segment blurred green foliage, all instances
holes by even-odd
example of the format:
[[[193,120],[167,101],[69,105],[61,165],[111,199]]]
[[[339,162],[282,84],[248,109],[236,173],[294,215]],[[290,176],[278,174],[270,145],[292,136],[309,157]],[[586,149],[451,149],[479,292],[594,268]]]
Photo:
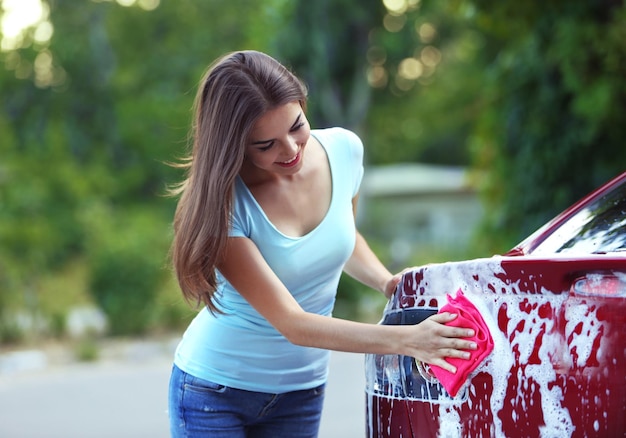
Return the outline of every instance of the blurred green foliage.
[[[165,283],[175,297],[179,294],[165,278],[171,275],[166,265],[171,222],[175,201],[164,196],[167,186],[182,177],[167,164],[186,154],[187,133],[196,83],[209,62],[224,52],[252,46],[265,51],[260,35],[277,26],[282,1],[271,1],[255,4],[241,0],[229,2],[185,0],[161,3],[156,9],[147,11],[138,6],[124,7],[112,2],[58,0],[49,3],[54,33],[48,42],[36,42],[36,29],[27,29],[21,47],[1,53],[4,68],[0,72],[0,157],[0,326],[13,327],[16,310],[39,314],[48,295],[64,291],[45,287],[43,279],[50,271],[63,275],[65,265],[78,261],[86,266],[85,293],[108,313],[112,333],[139,332],[148,328],[149,314],[168,315],[173,324],[184,312],[152,308],[156,305],[171,306],[174,300],[158,298]]]
[[[95,302],[109,314],[111,334],[128,334],[184,325],[193,314],[182,301],[166,262],[175,200],[163,196],[167,185],[178,181],[182,175],[167,164],[185,155],[189,122],[196,84],[210,61],[228,51],[249,48],[271,52],[306,80],[310,90],[310,120],[315,127],[342,125],[356,130],[363,138],[369,165],[410,161],[473,166],[489,213],[477,245],[490,253],[504,251],[565,206],[623,169],[626,151],[623,147],[626,99],[626,8],[621,1],[552,0],[510,3],[496,0],[299,1],[139,0],[127,8],[113,1],[49,0],[43,18],[54,28],[50,39],[41,39],[39,27],[27,28],[12,47],[0,51],[0,323],[0,342],[20,339],[19,311],[43,319],[43,332],[62,332],[66,307],[77,302]],[[347,280],[343,280],[336,312],[349,315],[365,292]],[[415,256],[416,264],[452,256],[427,249]],[[372,244],[385,260],[384,245]]]
[[[353,0],[318,0],[314,2],[295,1],[289,17],[274,38],[277,53],[307,84],[310,100],[308,110],[308,117],[314,127],[342,126],[354,130],[360,130],[370,107],[371,95],[371,88],[364,73],[367,67],[367,53],[370,47],[369,35],[372,30],[380,26],[385,10],[381,0],[362,0],[358,3]]]
[[[475,20],[483,34],[495,41],[487,59],[486,82],[479,117],[469,143],[475,167],[485,171],[483,191],[488,211],[483,234],[491,237],[484,241],[496,249],[514,244],[582,196],[625,170],[626,152],[625,141],[626,109],[626,4],[621,1],[571,1],[557,0],[513,4],[494,0],[476,0]]]
[[[165,280],[164,259],[171,236],[163,231],[167,229],[167,221],[160,218],[159,213],[145,207],[135,211],[130,210],[113,214],[109,208],[98,208],[94,206],[86,215],[84,228],[90,230],[86,244],[90,270],[90,279],[88,286],[96,303],[109,318],[109,332],[113,335],[144,335],[152,325],[155,309],[154,304],[159,294],[160,286]]]
[[[381,84],[374,89],[373,100],[367,119],[367,137],[371,145],[367,152],[370,163],[387,164],[398,162],[423,162],[448,165],[468,165],[469,153],[465,143],[478,116],[477,108],[485,81],[484,73],[486,62],[484,51],[489,42],[485,36],[477,31],[470,12],[471,2],[437,1],[417,2],[418,7],[408,10],[404,15],[406,21],[396,32],[389,32],[384,27],[375,28],[371,35],[372,46],[368,57],[374,67],[383,62],[385,77]],[[417,79],[410,80],[400,74],[406,61],[411,58],[419,60]]]

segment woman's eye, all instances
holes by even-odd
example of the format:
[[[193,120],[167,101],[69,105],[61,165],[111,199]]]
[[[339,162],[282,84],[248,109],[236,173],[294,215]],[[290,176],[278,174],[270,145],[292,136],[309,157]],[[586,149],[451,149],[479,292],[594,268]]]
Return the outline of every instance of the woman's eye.
[[[291,132],[294,132],[298,130],[303,126],[304,126],[304,122],[301,122],[296,125],[292,127]]]
[[[259,150],[264,152],[265,151],[270,150],[274,143],[272,142],[267,145],[259,148]]]

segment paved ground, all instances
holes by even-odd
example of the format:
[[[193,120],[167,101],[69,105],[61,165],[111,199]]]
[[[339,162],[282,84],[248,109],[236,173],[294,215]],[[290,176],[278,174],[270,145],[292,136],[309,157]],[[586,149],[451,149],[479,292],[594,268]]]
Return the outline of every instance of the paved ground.
[[[0,355],[0,438],[167,438],[167,384],[171,364],[168,345],[165,349],[162,344],[135,343],[92,364],[78,363],[54,364],[41,352],[33,351],[16,355]],[[360,438],[365,436],[364,384],[363,355],[333,352],[331,362],[331,368],[321,429],[320,438]]]

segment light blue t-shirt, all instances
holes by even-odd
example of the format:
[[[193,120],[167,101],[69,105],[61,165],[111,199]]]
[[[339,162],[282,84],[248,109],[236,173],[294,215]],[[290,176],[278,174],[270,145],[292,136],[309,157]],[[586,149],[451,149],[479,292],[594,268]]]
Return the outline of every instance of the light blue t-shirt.
[[[249,237],[254,242],[269,265],[305,311],[323,315],[331,315],[341,272],[355,246],[355,227],[351,200],[358,192],[363,174],[363,147],[359,138],[353,133],[340,127],[321,130],[312,130],[312,134],[322,145],[328,157],[332,181],[332,195],[329,210],[320,224],[303,237],[288,237],[274,227],[240,178],[236,180],[234,209],[230,236]],[[186,331],[175,353],[175,364],[184,371],[197,377],[230,387],[252,391],[275,393],[314,388],[324,383],[327,377],[329,354],[327,350],[293,345],[285,338],[242,297],[218,272],[219,288],[216,292],[219,307],[226,314],[212,314],[205,308],[199,312]]]

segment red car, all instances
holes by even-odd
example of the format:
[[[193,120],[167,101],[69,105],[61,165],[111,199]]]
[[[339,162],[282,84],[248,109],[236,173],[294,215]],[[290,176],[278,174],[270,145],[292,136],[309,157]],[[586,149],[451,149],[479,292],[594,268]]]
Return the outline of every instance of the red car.
[[[408,357],[393,355],[366,355],[367,433],[370,438],[431,437],[588,437],[609,438],[626,436],[626,172],[569,208],[503,256],[417,267],[406,273],[384,312],[382,324],[414,324],[438,311],[446,302],[446,296],[460,290],[479,312],[493,341],[493,350],[467,377],[454,397],[450,395],[432,371]]]

